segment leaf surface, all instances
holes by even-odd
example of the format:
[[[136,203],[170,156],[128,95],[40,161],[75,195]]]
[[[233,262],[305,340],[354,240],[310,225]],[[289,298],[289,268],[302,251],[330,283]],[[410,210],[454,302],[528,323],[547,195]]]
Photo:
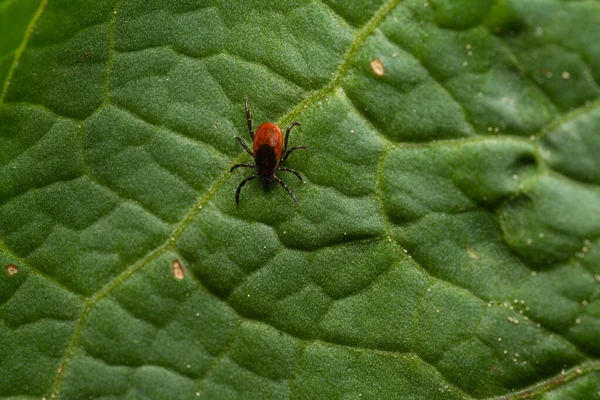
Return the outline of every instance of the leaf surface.
[[[0,1],[0,224],[0,398],[312,399],[316,398],[489,399],[590,399],[600,397],[600,46],[600,3],[596,1],[515,0],[225,1],[4,1]],[[252,161],[233,137],[249,141],[243,105],[248,100],[256,128],[266,120],[286,127],[295,120],[303,124],[290,134],[290,146],[305,145],[310,149],[294,152],[286,164],[302,173],[304,185],[289,173],[279,173],[300,201],[297,206],[280,185],[265,191],[258,180],[245,185],[236,210],[235,188],[249,170],[228,171],[234,164]]]

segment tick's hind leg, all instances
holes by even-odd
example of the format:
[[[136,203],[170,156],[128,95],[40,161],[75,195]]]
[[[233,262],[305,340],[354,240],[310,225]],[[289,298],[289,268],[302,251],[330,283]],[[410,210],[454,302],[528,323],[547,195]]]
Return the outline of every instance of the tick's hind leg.
[[[284,187],[292,198],[297,204],[299,203],[298,201],[292,192],[282,180],[275,175],[273,175],[273,179],[279,183],[280,185]]]
[[[296,171],[290,168],[283,167],[279,167],[278,170],[280,171],[284,171],[292,173],[297,176],[300,181],[303,182],[303,180],[300,174]]]
[[[236,201],[236,208],[238,208],[239,204],[239,198],[240,192],[243,186],[248,182],[256,178],[259,175],[251,175],[241,181],[237,188],[236,193],[235,199]]]

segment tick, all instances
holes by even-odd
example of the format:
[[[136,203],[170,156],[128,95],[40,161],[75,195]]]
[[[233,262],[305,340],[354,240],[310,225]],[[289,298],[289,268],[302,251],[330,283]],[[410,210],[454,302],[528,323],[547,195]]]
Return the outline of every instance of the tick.
[[[275,181],[285,188],[294,201],[298,204],[298,201],[292,192],[287,186],[275,173],[277,171],[283,171],[292,173],[296,176],[303,182],[301,175],[295,170],[281,166],[287,159],[292,152],[298,149],[309,148],[306,146],[296,146],[288,149],[288,140],[291,129],[295,126],[300,126],[300,123],[296,122],[291,123],[287,128],[284,141],[281,130],[276,124],[268,122],[261,124],[255,134],[252,127],[252,120],[248,104],[246,101],[245,106],[246,117],[249,131],[253,144],[253,150],[252,152],[242,138],[236,137],[246,152],[254,158],[255,164],[237,164],[232,167],[230,171],[231,172],[240,167],[254,168],[257,172],[242,180],[238,186],[236,192],[236,209],[239,205],[239,199],[240,191],[246,183],[260,177],[265,188],[269,188],[272,182]]]

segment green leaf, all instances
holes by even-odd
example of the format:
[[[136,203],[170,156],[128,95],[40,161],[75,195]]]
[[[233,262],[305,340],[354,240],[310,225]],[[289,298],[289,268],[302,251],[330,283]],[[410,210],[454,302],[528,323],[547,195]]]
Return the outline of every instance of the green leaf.
[[[519,0],[189,1],[126,0],[0,0],[0,328],[0,398],[313,399],[587,399],[600,398],[600,48],[600,1]],[[297,206],[280,185],[265,191],[257,180],[243,187],[239,209],[235,207],[235,189],[249,170],[228,172],[234,164],[251,161],[234,137],[250,141],[243,109],[248,100],[256,127],[269,120],[284,128],[294,121],[302,123],[290,135],[290,146],[305,145],[310,149],[294,152],[286,164],[302,173],[304,185],[289,173],[279,173],[300,201]]]

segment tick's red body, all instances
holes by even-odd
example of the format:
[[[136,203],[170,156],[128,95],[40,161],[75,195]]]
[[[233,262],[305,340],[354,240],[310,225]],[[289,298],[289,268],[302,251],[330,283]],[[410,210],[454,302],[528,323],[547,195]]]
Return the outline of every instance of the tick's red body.
[[[268,122],[260,125],[254,136],[253,143],[253,155],[258,174],[266,185],[264,186],[269,186],[272,175],[277,168],[281,158],[283,146],[283,136],[281,130],[277,125]]]
[[[267,145],[273,149],[278,163],[281,158],[282,151],[283,147],[283,136],[281,131],[279,127],[272,123],[268,122],[260,125],[256,132],[254,136],[253,143],[254,157],[256,157],[257,152],[260,146]]]
[[[232,167],[231,171],[239,167],[243,167],[256,168],[257,173],[246,178],[239,185],[236,192],[236,208],[239,204],[239,194],[242,187],[249,181],[259,177],[267,189],[270,185],[270,183],[274,180],[283,186],[288,192],[294,201],[298,202],[290,189],[275,175],[275,171],[285,171],[293,173],[302,181],[300,174],[295,170],[288,168],[280,167],[280,164],[284,162],[292,151],[297,149],[306,148],[306,146],[297,146],[287,150],[288,139],[291,128],[301,124],[294,122],[286,129],[285,142],[282,133],[279,127],[275,124],[269,122],[261,124],[255,134],[252,129],[252,122],[248,105],[246,102],[246,114],[249,132],[253,140],[253,151],[251,152],[245,142],[238,136],[237,139],[247,152],[252,155],[255,161],[255,165],[249,164],[237,164]]]

